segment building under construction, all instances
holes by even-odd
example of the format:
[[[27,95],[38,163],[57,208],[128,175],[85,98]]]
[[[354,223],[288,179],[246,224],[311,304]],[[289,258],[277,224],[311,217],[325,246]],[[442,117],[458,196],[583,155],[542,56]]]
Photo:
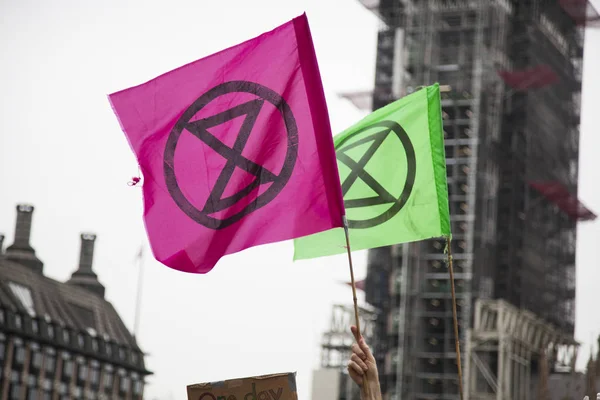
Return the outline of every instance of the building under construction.
[[[577,199],[581,78],[585,26],[600,25],[597,13],[587,1],[576,0],[362,0],[363,4],[380,18],[374,92],[345,95],[356,104],[377,109],[423,86],[438,82],[443,86],[442,104],[458,310],[466,399],[528,400],[544,389],[538,383],[540,374],[573,370],[578,344],[573,340],[575,320],[575,258],[577,222],[596,218]],[[445,262],[444,241],[433,240],[370,250],[365,290],[367,302],[377,310],[374,347],[378,361],[384,398],[391,400],[459,399],[459,394],[449,278]]]

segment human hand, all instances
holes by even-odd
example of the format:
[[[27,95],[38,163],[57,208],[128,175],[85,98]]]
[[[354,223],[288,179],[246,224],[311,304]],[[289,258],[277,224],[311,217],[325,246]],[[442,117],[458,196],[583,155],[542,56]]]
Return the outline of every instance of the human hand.
[[[356,327],[352,325],[351,330],[354,336],[358,338],[358,342],[352,345],[352,354],[348,366],[348,371],[352,379],[361,389],[361,398],[364,400],[368,399],[373,400],[381,400],[381,391],[378,376],[378,372],[375,359],[370,350],[363,337],[358,337],[358,333]]]

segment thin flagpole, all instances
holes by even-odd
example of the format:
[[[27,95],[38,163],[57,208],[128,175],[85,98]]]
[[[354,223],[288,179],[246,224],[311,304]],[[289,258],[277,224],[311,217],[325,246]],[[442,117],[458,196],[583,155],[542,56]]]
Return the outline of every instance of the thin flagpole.
[[[141,301],[143,277],[143,246],[140,246],[140,249],[138,253],[136,258],[138,262],[138,277],[137,292],[135,309],[134,326],[133,336],[137,337],[138,332],[139,328],[140,312],[141,308]]]
[[[361,338],[361,333],[359,317],[359,313],[357,301],[356,287],[351,252],[348,223],[346,218],[344,215],[343,219],[346,244],[349,266],[350,271],[351,283],[355,316],[355,322],[357,330],[357,335],[356,339],[357,341]]]
[[[344,214],[343,220],[346,243],[347,252],[350,272],[352,292],[353,294],[353,299],[355,318],[355,322],[357,330],[356,337],[357,344],[361,337],[361,333],[359,317],[359,312],[357,300],[356,288],[351,251],[349,235],[349,231],[348,222],[346,217]],[[364,380],[363,385],[368,395],[370,393],[370,389],[368,385],[368,379],[366,375],[364,375]]]
[[[455,348],[457,356],[457,362],[459,382],[459,387],[460,399],[463,400],[464,399],[463,388],[463,379],[461,361],[461,356],[459,335],[457,314],[457,310],[455,288],[454,281],[453,260],[451,246],[451,237],[446,237],[447,245],[446,243],[447,251],[447,259],[450,278],[451,289],[452,303],[453,320],[455,339]]]

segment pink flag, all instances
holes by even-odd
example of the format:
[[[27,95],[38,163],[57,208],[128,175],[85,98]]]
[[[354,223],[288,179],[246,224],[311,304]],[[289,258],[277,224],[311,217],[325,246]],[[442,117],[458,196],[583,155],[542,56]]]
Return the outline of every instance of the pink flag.
[[[342,226],[343,203],[326,103],[307,18],[304,14],[270,32],[162,75],[144,84],[112,94],[109,99],[143,172],[144,220],[155,259],[174,269],[194,273],[205,273],[211,270],[221,257],[253,246],[291,239]]]

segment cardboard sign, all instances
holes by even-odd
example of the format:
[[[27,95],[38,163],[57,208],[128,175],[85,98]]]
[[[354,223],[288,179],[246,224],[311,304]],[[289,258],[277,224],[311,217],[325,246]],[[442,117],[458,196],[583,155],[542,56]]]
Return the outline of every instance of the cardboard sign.
[[[277,374],[229,380],[217,382],[189,385],[187,388],[188,400],[297,400],[295,373],[285,373],[283,374]]]

